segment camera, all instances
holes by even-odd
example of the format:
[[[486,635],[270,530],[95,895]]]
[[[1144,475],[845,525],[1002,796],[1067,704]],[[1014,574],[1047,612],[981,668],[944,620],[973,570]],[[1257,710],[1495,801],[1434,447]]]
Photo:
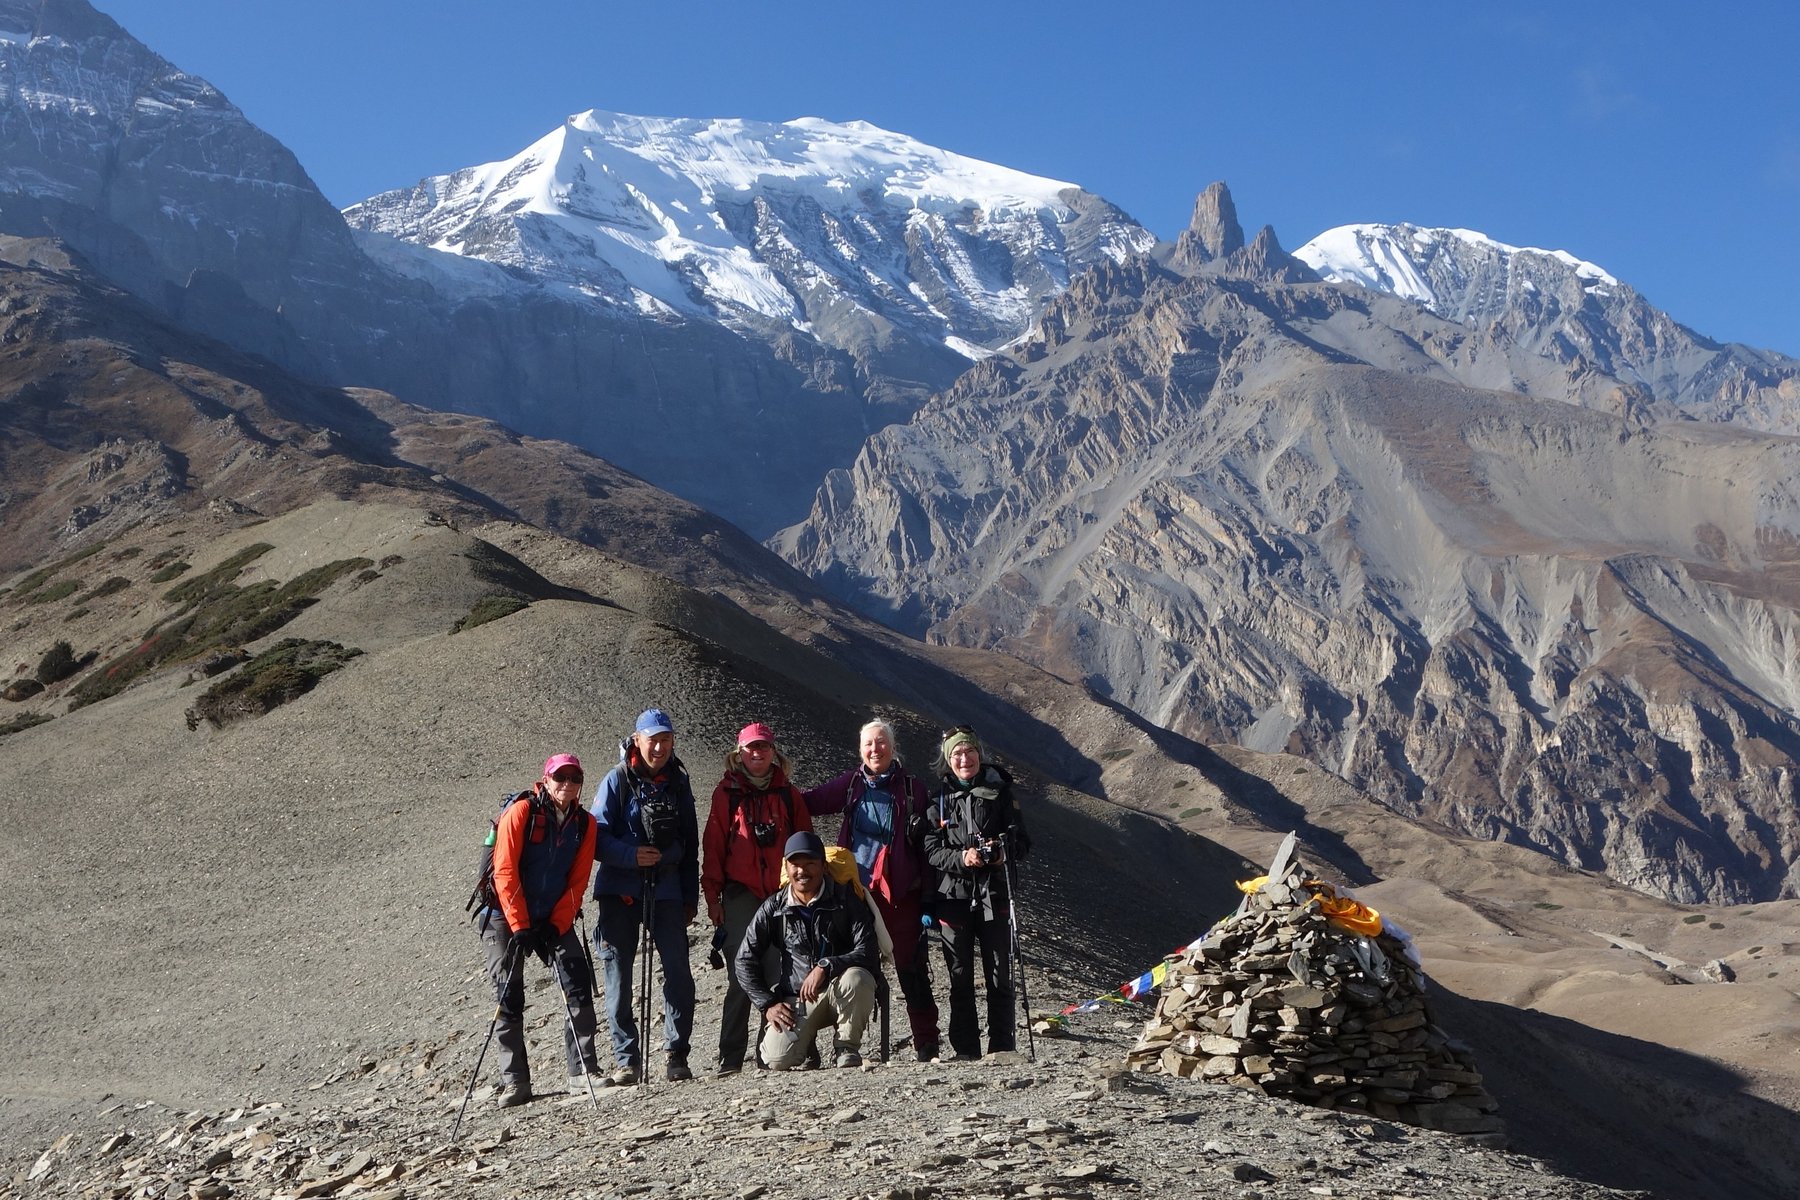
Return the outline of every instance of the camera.
[[[761,847],[770,847],[776,845],[779,832],[776,822],[764,820],[751,821],[751,833],[757,845]]]
[[[997,857],[997,848],[993,842],[978,842],[971,848],[975,850],[980,865],[984,866],[991,865]]]

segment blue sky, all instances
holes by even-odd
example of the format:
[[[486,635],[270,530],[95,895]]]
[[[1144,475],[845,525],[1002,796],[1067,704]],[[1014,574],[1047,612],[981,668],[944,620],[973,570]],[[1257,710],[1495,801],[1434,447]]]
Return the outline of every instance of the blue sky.
[[[327,195],[340,206],[432,174],[510,156],[575,112],[594,107],[651,116],[863,119],[961,153],[1078,184],[1111,200],[1165,238],[1185,227],[1195,195],[1214,178],[1229,182],[1248,233],[1267,222],[1290,249],[1335,224],[1396,220],[1475,229],[1514,245],[1564,249],[1600,265],[1703,335],[1800,354],[1800,89],[1795,85],[1800,5],[1759,0],[1707,9],[1665,2],[1460,5],[1413,3],[1087,3],[874,5],[693,0],[678,6],[621,5],[590,0],[98,0],[98,6],[169,60],[219,86],[251,119],[290,146]]]

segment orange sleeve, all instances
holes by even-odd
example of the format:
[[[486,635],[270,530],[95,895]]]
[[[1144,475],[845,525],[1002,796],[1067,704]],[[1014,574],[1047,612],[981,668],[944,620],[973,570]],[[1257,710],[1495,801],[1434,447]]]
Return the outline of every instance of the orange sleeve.
[[[493,869],[494,889],[510,930],[516,934],[528,930],[531,924],[527,905],[518,871],[524,829],[530,817],[531,803],[516,801],[510,803],[497,822],[496,839],[493,849]]]
[[[584,836],[571,871],[565,891],[552,911],[551,920],[558,933],[567,933],[573,926],[586,892],[595,859],[598,821],[590,816]]]
[[[709,906],[720,902],[724,881],[724,863],[731,806],[728,792],[722,781],[714,790],[702,842],[703,855],[701,877],[702,892]]]

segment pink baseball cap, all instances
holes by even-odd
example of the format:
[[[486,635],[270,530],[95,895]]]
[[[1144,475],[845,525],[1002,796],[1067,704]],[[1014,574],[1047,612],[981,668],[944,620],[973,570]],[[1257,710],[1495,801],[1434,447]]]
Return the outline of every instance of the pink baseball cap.
[[[760,741],[775,745],[775,738],[773,732],[766,724],[755,722],[744,727],[740,732],[737,739],[737,746],[742,747]]]
[[[572,768],[578,772],[582,771],[581,763],[577,757],[571,754],[558,754],[547,759],[544,765],[543,773],[544,777],[552,777],[557,770],[567,767]]]

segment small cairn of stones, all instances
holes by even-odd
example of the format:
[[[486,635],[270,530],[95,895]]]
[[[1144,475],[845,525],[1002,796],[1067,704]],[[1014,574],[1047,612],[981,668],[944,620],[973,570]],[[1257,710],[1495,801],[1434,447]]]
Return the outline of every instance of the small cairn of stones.
[[[1242,908],[1169,965],[1156,1012],[1127,1058],[1132,1068],[1224,1083],[1329,1109],[1357,1112],[1500,1145],[1504,1127],[1468,1049],[1450,1039],[1431,1021],[1423,973],[1411,959],[1409,943],[1386,928],[1370,938],[1328,918],[1321,904],[1336,899],[1328,889],[1308,888],[1306,870],[1296,861],[1248,897]]]

